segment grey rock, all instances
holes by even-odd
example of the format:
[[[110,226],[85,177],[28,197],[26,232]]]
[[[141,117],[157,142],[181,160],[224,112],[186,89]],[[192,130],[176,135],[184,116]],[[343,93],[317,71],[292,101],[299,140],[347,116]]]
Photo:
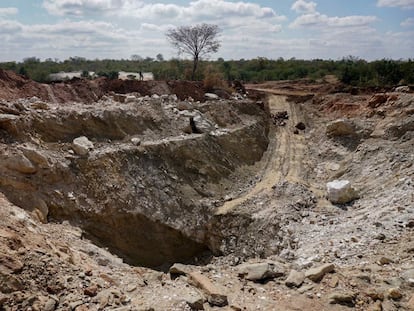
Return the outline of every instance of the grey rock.
[[[349,291],[342,291],[338,292],[334,292],[329,295],[328,298],[330,304],[353,305],[352,306],[355,304],[356,293]]]
[[[301,271],[291,270],[285,282],[285,285],[289,287],[300,287],[304,281],[305,279],[305,273]]]
[[[398,119],[394,122],[389,125],[388,126],[385,130],[385,138],[393,139],[397,139],[403,137],[407,132],[414,131],[414,115],[413,115]]]
[[[29,146],[25,146],[21,148],[21,149],[25,157],[26,157],[33,163],[34,163],[42,168],[46,168],[50,167],[47,155],[43,152],[39,150],[37,150],[33,147]]]
[[[188,266],[183,264],[177,263],[174,264],[174,265],[170,267],[169,272],[170,274],[175,275],[186,275],[191,272],[191,271]]]
[[[285,275],[285,267],[279,263],[275,262],[264,262],[266,263],[243,264],[238,267],[239,275],[244,276],[245,279],[253,281],[259,281],[267,279],[272,278],[280,277]]]
[[[212,131],[216,129],[216,128],[215,124],[206,118],[201,115],[197,114],[198,115],[194,116],[193,120],[197,129],[200,133],[207,133]]]
[[[82,137],[75,138],[73,141],[72,147],[76,154],[81,155],[87,155],[94,147],[93,143],[86,137],[84,136],[80,136]]]
[[[329,137],[348,136],[357,134],[356,133],[355,127],[349,120],[343,119],[338,119],[327,124],[326,131],[326,132],[328,136]]]
[[[318,267],[312,268],[305,272],[305,277],[315,282],[317,282],[321,280],[325,274],[332,272],[336,269],[335,268],[334,264],[328,263]]]

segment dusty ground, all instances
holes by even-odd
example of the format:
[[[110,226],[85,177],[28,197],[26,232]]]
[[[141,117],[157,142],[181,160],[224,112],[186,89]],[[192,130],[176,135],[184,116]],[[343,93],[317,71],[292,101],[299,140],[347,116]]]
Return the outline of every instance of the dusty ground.
[[[121,200],[145,193],[141,201],[153,198],[164,205],[180,196],[192,199],[192,204],[182,203],[171,207],[180,211],[176,217],[168,208],[160,208],[169,218],[158,215],[154,217],[169,227],[165,232],[150,222],[139,222],[137,226],[152,224],[140,235],[160,239],[172,228],[209,248],[212,253],[198,253],[189,261],[168,273],[168,265],[156,270],[125,264],[123,260],[91,242],[81,223],[63,221],[66,215],[55,212],[53,221],[41,224],[31,209],[31,200],[24,202],[11,194],[4,180],[19,188],[19,193],[43,191],[43,199],[58,188],[41,189],[41,182],[32,175],[1,177],[3,190],[30,213],[11,203],[3,194],[0,198],[0,309],[9,310],[361,310],[414,310],[414,154],[414,94],[394,92],[374,94],[365,90],[356,96],[341,92],[345,89],[335,81],[320,83],[297,81],[248,86],[266,93],[267,112],[273,116],[286,110],[288,118],[268,118],[267,149],[263,154],[253,147],[260,131],[248,126],[261,119],[261,113],[243,102],[220,101],[193,105],[208,120],[214,120],[220,131],[228,132],[228,138],[222,138],[219,157],[213,156],[218,150],[206,134],[183,134],[185,122],[168,111],[188,110],[188,102],[167,100],[159,105],[148,99],[129,105],[117,104],[105,98],[87,107],[78,102],[63,109],[73,116],[76,109],[92,133],[106,132],[99,127],[99,115],[112,116],[121,106],[131,118],[94,141],[96,146],[86,162],[76,162],[74,154],[50,162],[55,175],[42,173],[48,185],[58,186],[54,164],[69,160],[79,164],[77,174],[82,174],[82,164],[90,171],[95,165],[106,173],[101,178],[98,170],[79,179],[62,178],[82,185],[84,179],[100,177],[99,181],[90,180],[95,192],[85,192],[86,198],[99,203],[96,192],[105,199],[118,198],[111,202],[128,209],[132,207]],[[46,154],[57,156],[70,148],[69,143],[44,130],[40,136],[38,128],[11,135],[4,117],[1,121],[3,131],[2,150],[9,152],[23,141],[43,147]],[[332,204],[326,197],[326,182],[334,179],[349,179],[359,192],[359,198],[346,204]],[[196,143],[209,160],[198,161],[183,147],[173,149],[187,165],[178,167],[176,160],[168,163],[172,146],[180,142],[186,145]],[[2,116],[19,108],[19,101],[13,97],[19,85],[4,83],[0,90],[3,95]],[[49,112],[36,111],[38,120],[50,120],[52,110],[62,117],[58,103],[61,95],[53,89],[45,99]],[[327,136],[327,124],[339,118],[348,119],[354,131],[345,135]],[[115,173],[118,166],[122,172],[131,170],[149,192],[133,192],[128,188],[129,176]],[[73,211],[86,207],[80,185],[69,198]],[[147,159],[140,167],[138,159],[149,153],[164,159],[159,172]],[[145,132],[146,122],[134,128],[128,125],[131,120],[141,120],[155,118],[151,132]],[[191,176],[195,192],[174,185],[186,183],[186,176]],[[139,138],[141,146],[131,154],[130,138]],[[150,175],[178,176],[163,184]],[[156,120],[160,115],[171,120],[170,126],[162,126]],[[252,133],[229,138],[243,126]],[[113,233],[127,222],[113,219]],[[157,249],[163,248],[157,240],[150,248],[155,259]],[[158,201],[164,192],[154,191],[161,186],[168,190],[165,201]],[[163,83],[154,83],[153,88],[170,93]],[[107,178],[120,182],[121,187],[110,188]],[[191,219],[203,217],[194,233]],[[243,272],[245,263],[255,272],[253,277]],[[190,241],[176,238],[177,250]],[[312,269],[322,267],[317,278],[313,276]],[[294,285],[290,284],[292,271],[297,271]],[[28,109],[24,121],[36,115]],[[187,88],[175,81],[176,89]],[[64,174],[74,174],[71,166]],[[305,129],[295,128],[301,121]],[[243,157],[250,153],[261,157]],[[24,188],[35,183],[36,189]],[[201,280],[195,271],[207,278]],[[223,295],[228,303],[220,303]],[[110,132],[113,142],[107,142]],[[48,87],[36,85],[40,90]],[[93,105],[100,106],[93,112]]]

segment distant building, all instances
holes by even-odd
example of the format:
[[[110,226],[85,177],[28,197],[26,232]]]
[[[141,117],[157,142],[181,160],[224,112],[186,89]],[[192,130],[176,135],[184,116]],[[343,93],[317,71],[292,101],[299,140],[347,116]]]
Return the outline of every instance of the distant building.
[[[128,72],[120,71],[119,74],[119,79],[126,80],[130,79],[133,80],[139,80],[140,78],[139,72]],[[154,77],[152,72],[142,72],[143,78],[144,81],[153,80],[154,80]]]
[[[62,72],[50,74],[49,76],[49,80],[52,81],[62,81],[69,80],[75,78],[81,78],[82,76],[83,71],[65,72],[62,71]],[[90,71],[89,74],[89,76],[93,77],[95,76],[95,72]]]
[[[83,71],[76,71],[72,72],[64,72],[54,73],[49,75],[49,80],[52,81],[62,81],[69,80],[75,78],[81,78],[82,76]],[[130,79],[131,80],[140,80],[140,77],[139,72],[128,72],[120,71],[119,74],[119,79],[126,80]],[[152,72],[144,72],[142,73],[143,77],[143,80],[146,81],[150,80],[154,80],[154,77]],[[96,77],[95,72],[90,71],[89,74],[90,77],[94,78]]]

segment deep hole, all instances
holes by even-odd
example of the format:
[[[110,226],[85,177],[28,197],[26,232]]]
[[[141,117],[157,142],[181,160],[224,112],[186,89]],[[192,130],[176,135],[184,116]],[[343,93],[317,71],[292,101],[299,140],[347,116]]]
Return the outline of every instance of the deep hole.
[[[98,245],[107,249],[121,258],[128,264],[136,266],[142,266],[164,271],[167,271],[170,266],[177,262],[189,264],[191,263],[204,264],[208,263],[211,257],[211,253],[206,245],[195,241],[183,235],[183,233],[164,224],[155,222],[140,214],[122,214],[114,215],[94,214],[92,219],[90,215],[85,215],[80,224],[86,233],[86,237]]]

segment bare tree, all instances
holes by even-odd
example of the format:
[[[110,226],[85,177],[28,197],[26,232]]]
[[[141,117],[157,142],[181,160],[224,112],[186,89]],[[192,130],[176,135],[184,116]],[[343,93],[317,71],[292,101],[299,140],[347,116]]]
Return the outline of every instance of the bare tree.
[[[181,53],[191,55],[193,59],[192,80],[194,80],[198,64],[200,58],[209,54],[217,52],[220,46],[220,42],[217,37],[221,30],[217,25],[209,24],[201,24],[193,26],[183,26],[172,29],[170,29],[166,32],[166,36],[170,43]]]

